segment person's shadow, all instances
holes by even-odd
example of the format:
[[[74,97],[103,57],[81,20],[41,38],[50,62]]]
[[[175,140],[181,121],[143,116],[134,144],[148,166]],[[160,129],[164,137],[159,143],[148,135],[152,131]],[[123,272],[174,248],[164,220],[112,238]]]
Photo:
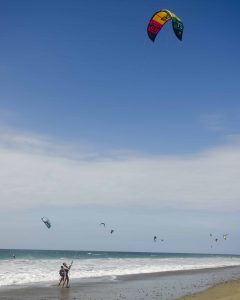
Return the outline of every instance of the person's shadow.
[[[71,289],[69,288],[60,288],[59,291],[59,299],[62,300],[70,300],[71,298],[70,299],[71,295]]]

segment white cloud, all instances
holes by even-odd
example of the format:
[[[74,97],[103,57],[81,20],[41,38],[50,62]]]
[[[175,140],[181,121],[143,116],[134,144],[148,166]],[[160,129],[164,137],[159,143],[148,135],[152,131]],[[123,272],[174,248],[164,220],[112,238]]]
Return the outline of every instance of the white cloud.
[[[33,208],[42,205],[47,205],[59,207],[70,206],[77,206],[87,204],[101,204],[114,206],[123,205],[138,205],[156,208],[164,208],[222,210],[234,211],[239,209],[240,187],[239,183],[240,173],[240,145],[236,142],[207,151],[196,155],[174,156],[156,156],[115,154],[108,157],[97,155],[95,153],[72,148],[67,145],[59,144],[43,137],[26,134],[22,134],[11,131],[0,132],[0,180],[1,210],[7,210]]]

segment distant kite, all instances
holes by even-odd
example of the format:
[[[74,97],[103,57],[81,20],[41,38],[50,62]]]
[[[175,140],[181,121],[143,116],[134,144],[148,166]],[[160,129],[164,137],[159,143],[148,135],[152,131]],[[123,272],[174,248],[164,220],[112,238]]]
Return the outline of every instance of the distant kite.
[[[102,223],[99,224],[102,225],[105,227],[105,223],[102,222]]]
[[[114,232],[113,228],[110,232],[112,234]]]
[[[227,240],[228,236],[228,234],[224,234],[223,237],[224,240]]]
[[[155,243],[157,240],[157,236],[153,236],[155,237],[153,239]]]
[[[46,217],[42,217],[41,219],[43,223],[48,227],[46,228],[51,228],[51,224],[50,220]]]
[[[184,26],[182,22],[179,17],[178,18],[175,14],[168,10],[164,9],[164,10],[157,11],[152,17],[149,22],[147,29],[147,32],[150,39],[154,42],[156,37],[164,25],[170,20],[172,20],[172,24],[173,30],[176,36],[179,40],[182,40],[182,38]]]

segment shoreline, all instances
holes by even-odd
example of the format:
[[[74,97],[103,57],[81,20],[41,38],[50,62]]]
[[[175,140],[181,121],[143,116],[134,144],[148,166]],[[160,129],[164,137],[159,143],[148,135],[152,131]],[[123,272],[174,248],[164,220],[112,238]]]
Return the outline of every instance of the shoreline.
[[[58,281],[38,284],[30,286],[15,286],[11,288],[5,287],[0,289],[0,299],[9,300],[17,300],[21,299],[28,300],[39,300],[43,299],[48,300],[55,300],[59,299],[64,300],[107,300],[122,299],[137,300],[141,299],[146,300],[154,300],[158,299],[165,300],[186,300],[197,299],[198,295],[206,293],[220,286],[228,287],[229,283],[232,287],[233,282],[240,282],[240,267],[232,266],[221,268],[177,271],[157,273],[126,275],[119,276],[114,280],[100,280],[96,278],[91,281],[87,280],[82,280],[70,279],[71,288],[63,288],[57,287]],[[199,299],[215,299],[214,298],[200,298]]]
[[[118,275],[115,277],[119,280],[134,280],[138,279],[138,280],[142,279],[166,276],[180,275],[189,274],[189,275],[194,274],[199,274],[207,272],[222,270],[240,269],[240,266],[223,266],[221,267],[201,268],[201,269],[181,270],[174,270],[157,272],[147,273],[130,274],[122,275]]]

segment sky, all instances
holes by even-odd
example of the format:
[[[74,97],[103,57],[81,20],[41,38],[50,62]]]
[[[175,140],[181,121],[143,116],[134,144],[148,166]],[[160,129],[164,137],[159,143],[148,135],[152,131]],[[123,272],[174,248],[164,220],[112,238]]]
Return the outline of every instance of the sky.
[[[0,5],[0,203],[0,226],[6,230],[1,232],[1,248],[97,250],[169,252],[220,253],[240,254],[239,187],[240,169],[240,153],[239,54],[240,40],[237,23],[240,4],[238,0],[191,0],[162,0],[145,0],[59,1],[1,0]],[[150,18],[157,10],[168,8],[181,18],[184,24],[183,42],[176,39],[170,23],[165,25],[154,43],[147,36],[146,29]],[[48,230],[40,220],[45,215],[52,221],[52,228]],[[210,233],[219,238],[219,242],[211,247]],[[164,243],[153,243],[153,235],[164,239]],[[221,236],[226,233],[230,234],[228,240],[224,242]],[[101,221],[107,223],[105,228],[100,226]],[[111,229],[115,230],[114,235],[109,233]]]

